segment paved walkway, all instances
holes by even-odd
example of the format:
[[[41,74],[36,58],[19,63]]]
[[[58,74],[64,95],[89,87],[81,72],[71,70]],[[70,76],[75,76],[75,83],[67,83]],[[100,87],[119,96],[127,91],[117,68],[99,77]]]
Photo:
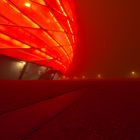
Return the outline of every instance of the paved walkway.
[[[3,140],[140,140],[140,81],[112,81],[90,81],[83,83],[79,82],[75,83],[71,82],[66,84],[65,86],[69,91],[64,94],[60,94],[60,95],[47,100],[43,101],[7,112],[0,115],[0,139]],[[72,91],[69,90],[71,85],[75,84],[75,89]],[[34,100],[34,96],[30,99]],[[61,86],[65,83],[59,84]],[[66,86],[67,84],[70,86]]]

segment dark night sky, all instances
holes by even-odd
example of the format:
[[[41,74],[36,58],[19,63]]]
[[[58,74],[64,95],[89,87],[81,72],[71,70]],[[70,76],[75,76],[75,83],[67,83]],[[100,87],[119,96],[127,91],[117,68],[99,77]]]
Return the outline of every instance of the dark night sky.
[[[135,0],[131,1],[125,0],[84,0],[75,0],[77,5],[77,14],[79,30],[78,39],[78,44],[74,62],[72,66],[71,72],[75,75],[79,76],[81,75],[85,75],[88,77],[93,78],[99,73],[106,77],[119,77],[128,76],[130,71],[134,70],[140,74],[140,12],[139,3]]]

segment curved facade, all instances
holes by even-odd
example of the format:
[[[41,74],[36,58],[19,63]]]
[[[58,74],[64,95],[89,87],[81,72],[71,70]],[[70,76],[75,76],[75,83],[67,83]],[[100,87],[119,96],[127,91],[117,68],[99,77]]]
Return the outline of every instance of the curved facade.
[[[76,43],[76,36],[77,28],[75,15],[74,10],[74,5],[72,0],[0,0],[0,54],[20,59],[25,61],[30,62],[44,66],[53,68],[54,70],[58,70],[64,73],[66,72],[73,59],[74,51]]]

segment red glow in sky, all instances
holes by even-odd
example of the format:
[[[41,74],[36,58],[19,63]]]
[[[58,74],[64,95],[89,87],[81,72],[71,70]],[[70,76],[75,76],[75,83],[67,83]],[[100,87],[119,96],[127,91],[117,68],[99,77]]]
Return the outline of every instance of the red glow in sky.
[[[95,78],[100,74],[104,77],[128,77],[131,71],[135,71],[140,74],[140,18],[140,14],[139,1],[137,0],[132,1],[116,0],[111,1],[109,0],[75,0],[77,6],[78,20],[78,43],[76,54],[74,58],[74,63],[72,69],[74,75],[78,76],[85,75],[90,78]]]

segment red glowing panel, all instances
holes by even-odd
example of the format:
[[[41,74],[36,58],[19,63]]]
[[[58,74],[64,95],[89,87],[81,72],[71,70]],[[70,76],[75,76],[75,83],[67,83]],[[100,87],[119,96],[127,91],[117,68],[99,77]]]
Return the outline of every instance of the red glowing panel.
[[[76,36],[77,28],[75,15],[74,8],[73,9],[74,4],[72,0],[0,0],[0,54],[6,55],[12,57],[42,65],[51,67],[62,72],[66,72],[66,71],[71,63],[72,62],[74,49],[76,45]]]

